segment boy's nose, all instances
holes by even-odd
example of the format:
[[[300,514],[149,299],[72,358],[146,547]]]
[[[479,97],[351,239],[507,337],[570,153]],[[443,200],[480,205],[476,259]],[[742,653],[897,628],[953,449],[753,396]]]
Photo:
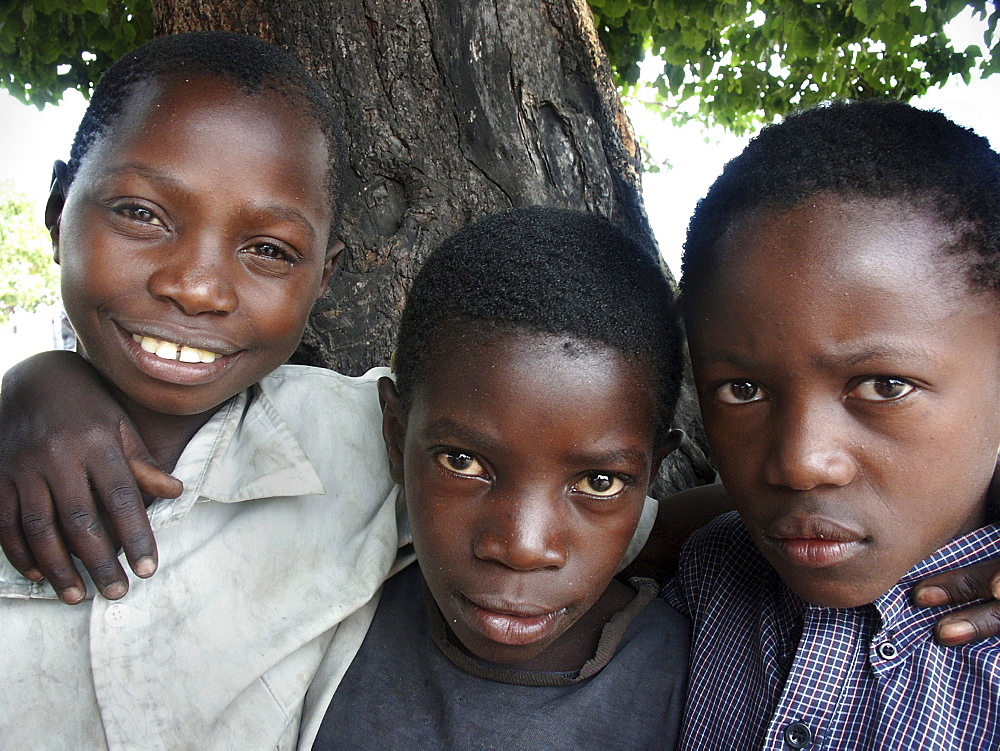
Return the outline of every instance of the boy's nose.
[[[201,246],[172,248],[150,275],[148,281],[148,290],[154,297],[170,301],[186,314],[192,316],[207,313],[225,314],[233,311],[237,304],[237,298],[231,280],[232,269],[227,268],[222,262],[218,251],[207,247],[202,242]]]
[[[542,497],[527,497],[513,498],[493,499],[489,516],[475,541],[475,554],[479,559],[496,561],[511,569],[522,571],[549,568],[562,568],[566,562],[566,548],[562,531],[566,523],[561,520],[559,510],[550,499]]]
[[[845,486],[855,478],[856,466],[850,447],[853,441],[847,415],[838,414],[838,406],[832,404],[830,409],[807,405],[795,405],[777,411],[768,442],[769,446],[765,467],[765,479],[769,484],[802,491],[824,486]]]

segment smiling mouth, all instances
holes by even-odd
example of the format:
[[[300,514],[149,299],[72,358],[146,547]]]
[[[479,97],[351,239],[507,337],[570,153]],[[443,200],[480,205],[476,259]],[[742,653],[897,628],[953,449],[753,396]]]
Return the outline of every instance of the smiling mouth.
[[[177,343],[132,333],[133,340],[138,343],[143,350],[161,359],[178,361],[188,363],[201,363],[210,364],[223,355],[206,350],[200,349]]]

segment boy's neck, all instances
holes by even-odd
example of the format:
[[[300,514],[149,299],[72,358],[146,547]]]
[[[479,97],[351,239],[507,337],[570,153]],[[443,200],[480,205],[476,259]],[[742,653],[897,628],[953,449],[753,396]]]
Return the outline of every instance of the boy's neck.
[[[192,415],[170,415],[150,410],[138,404],[122,393],[117,392],[118,399],[135,426],[138,433],[150,454],[164,472],[169,473],[173,471],[178,460],[188,443],[198,431],[220,408],[221,404],[208,411]],[[147,497],[146,506],[154,500]]]
[[[636,597],[636,591],[615,579],[612,579],[600,598],[579,620],[549,647],[523,668],[552,672],[576,671],[583,667],[595,654],[605,627],[610,619],[626,607]]]

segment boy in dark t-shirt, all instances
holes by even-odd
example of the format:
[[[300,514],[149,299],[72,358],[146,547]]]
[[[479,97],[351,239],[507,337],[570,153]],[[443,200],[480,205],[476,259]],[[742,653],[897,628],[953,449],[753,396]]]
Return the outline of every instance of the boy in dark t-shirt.
[[[397,381],[379,380],[384,409],[383,431],[394,479],[403,486],[418,562],[387,583],[373,625],[331,703],[314,748],[672,748],[678,732],[684,696],[688,647],[688,623],[654,594],[654,582],[634,579],[630,586],[614,579],[639,525],[650,480],[679,437],[669,426],[679,389],[681,334],[675,318],[673,296],[657,262],[606,220],[569,211],[533,208],[493,216],[459,232],[432,254],[414,282],[401,323],[396,359]]]

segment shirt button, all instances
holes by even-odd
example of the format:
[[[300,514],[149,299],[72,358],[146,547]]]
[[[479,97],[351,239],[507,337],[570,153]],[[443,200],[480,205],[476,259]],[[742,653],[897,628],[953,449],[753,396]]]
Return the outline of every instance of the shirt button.
[[[784,736],[787,746],[793,749],[802,749],[807,747],[811,741],[811,732],[808,726],[802,722],[795,722],[788,725],[784,728]]]
[[[895,645],[891,642],[883,642],[877,646],[876,650],[879,656],[884,660],[891,660],[897,657],[899,653]]]
[[[126,607],[120,604],[112,604],[105,612],[104,618],[107,625],[113,628],[120,628],[126,626],[129,619]]]

